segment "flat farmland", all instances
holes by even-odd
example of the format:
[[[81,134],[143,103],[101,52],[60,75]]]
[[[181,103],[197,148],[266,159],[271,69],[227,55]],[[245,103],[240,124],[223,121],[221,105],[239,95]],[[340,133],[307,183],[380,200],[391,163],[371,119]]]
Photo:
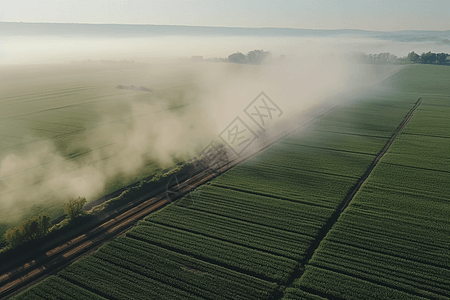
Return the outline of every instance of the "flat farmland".
[[[155,173],[163,167],[167,167],[186,158],[182,156],[175,157],[157,143],[168,144],[173,131],[180,131],[180,117],[192,112],[199,103],[198,99],[201,92],[197,78],[190,65],[173,66],[169,64],[144,65],[127,62],[85,62],[66,65],[4,66],[0,72],[0,162],[0,194],[2,206],[0,210],[0,245],[7,227],[15,226],[25,219],[47,212],[52,218],[61,217],[64,205],[69,197],[86,196],[88,201],[93,200]],[[368,66],[368,80],[378,80],[399,69],[399,66]],[[208,126],[187,119],[188,124],[205,143],[209,142],[210,132],[204,133]],[[150,88],[151,92],[116,88],[118,85]],[[239,65],[220,66],[232,72],[242,69]],[[363,165],[370,159],[356,153]],[[175,153],[183,150],[175,145],[169,145]],[[219,66],[213,64],[210,71]],[[315,155],[318,165],[317,155],[310,151],[310,155]],[[192,142],[186,141],[191,149]],[[341,165],[346,164],[343,158]]]
[[[63,215],[64,204],[69,197],[86,196],[90,201],[151,175],[170,164],[158,162],[151,155],[140,158],[138,149],[135,163],[129,155],[128,162],[123,160],[130,148],[130,136],[133,129],[143,127],[140,132],[145,132],[145,126],[152,127],[151,120],[159,111],[182,112],[187,105],[195,105],[194,99],[197,89],[188,73],[169,77],[164,71],[156,71],[154,66],[126,63],[74,63],[70,65],[4,66],[0,72],[0,162],[0,197],[4,206],[0,209],[0,245],[6,228],[19,224],[22,220],[46,212],[53,218]],[[118,85],[148,87],[151,92],[115,88]],[[88,181],[99,182],[94,190],[86,186],[84,176],[89,177]],[[152,111],[139,109],[140,105],[152,107]],[[64,186],[73,186],[76,182],[77,190],[68,189]]]
[[[450,221],[449,172],[450,146],[448,134],[450,127],[448,110],[450,106],[449,91],[439,76],[449,76],[450,70],[428,66],[417,68],[409,68],[408,72],[417,71],[417,78],[421,73],[430,76],[422,79],[428,86],[413,77],[409,79],[417,85],[404,84],[405,91],[415,91],[417,97],[421,97],[420,90],[424,93],[421,104],[406,127],[391,146],[345,211],[341,215],[323,240],[305,268],[305,272],[285,292],[285,299],[303,299],[301,294],[310,293],[321,299],[450,299]]]
[[[56,277],[82,288],[101,297],[119,299],[144,299],[150,295],[175,299],[359,299],[419,299],[446,296],[447,279],[439,277],[446,274],[445,232],[437,231],[447,212],[444,197],[433,190],[445,178],[431,186],[418,182],[393,185],[401,177],[407,182],[412,175],[401,170],[393,170],[387,168],[412,168],[409,166],[385,162],[392,153],[386,154],[348,207],[328,232],[330,222],[348,194],[367,170],[421,96],[390,88],[390,90],[361,96],[360,100],[337,107],[321,117],[306,129],[291,134],[250,160],[239,165],[171,205],[147,217],[123,236],[100,248],[96,253],[73,264]],[[431,206],[418,201],[409,205],[409,195],[416,191],[433,194],[436,199]],[[17,297],[26,300],[44,288],[48,293],[50,283],[42,282]],[[426,223],[419,221],[420,209],[427,206]],[[411,73],[411,67],[403,79],[420,75],[420,68]],[[383,191],[385,198],[379,196],[371,190]],[[401,142],[404,132],[392,147]],[[394,77],[399,81],[403,72]],[[381,181],[371,183],[378,176]],[[421,199],[418,192],[415,199]]]
[[[48,66],[47,71],[37,66],[33,73],[33,67],[22,67],[26,70],[14,66],[12,71],[2,67],[2,94],[0,100],[0,133],[2,140],[0,147],[2,157],[27,145],[42,139],[50,139],[54,140],[58,149],[65,155],[73,155],[83,144],[83,138],[87,138],[86,132],[92,131],[109,130],[114,131],[116,126],[123,126],[131,118],[139,118],[139,114],[130,115],[130,101],[154,102],[161,97],[168,101],[169,107],[179,104],[180,95],[187,91],[192,82],[187,78],[180,79],[169,86],[157,76],[152,76],[147,66],[112,66],[74,64],[71,68],[55,66]],[[145,92],[115,89],[119,83],[151,86],[153,93]],[[101,147],[106,145],[100,143],[94,146]],[[31,78],[21,78],[27,75]]]

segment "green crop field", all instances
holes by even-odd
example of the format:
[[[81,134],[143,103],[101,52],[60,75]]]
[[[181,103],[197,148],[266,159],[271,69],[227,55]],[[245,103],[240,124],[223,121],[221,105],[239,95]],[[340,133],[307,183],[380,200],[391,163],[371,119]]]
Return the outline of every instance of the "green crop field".
[[[70,191],[59,190],[51,183],[73,177],[75,181],[80,175],[77,170],[84,169],[83,175],[88,175],[93,170],[102,170],[102,175],[108,173],[115,174],[108,179],[100,189],[88,197],[88,202],[155,173],[168,165],[157,163],[151,158],[143,161],[143,166],[135,170],[126,170],[128,163],[124,163],[123,171],[114,169],[122,160],[121,153],[130,141],[129,137],[125,135],[128,129],[147,124],[154,115],[148,115],[150,111],[133,111],[130,103],[148,105],[154,107],[156,111],[169,110],[180,113],[185,105],[195,105],[195,95],[197,87],[193,84],[195,79],[187,73],[170,77],[158,66],[158,72],[148,65],[130,64],[91,64],[75,63],[70,65],[26,66],[4,66],[0,71],[0,84],[2,92],[0,96],[0,201],[14,202],[14,206],[0,207],[0,245],[7,228],[35,215],[47,212],[53,219],[64,214],[64,204],[69,197],[86,196],[82,190],[77,194]],[[127,85],[144,86],[150,88],[152,92],[135,91],[115,88],[118,84]],[[43,185],[52,187],[40,192]]]
[[[57,295],[63,291],[53,286],[57,279],[69,289],[80,288],[99,297],[119,299],[146,299],[154,297],[173,299],[316,299],[450,299],[450,208],[448,134],[450,128],[449,115],[443,113],[450,105],[449,91],[442,80],[422,76],[449,76],[450,69],[433,66],[411,66],[382,83],[383,92],[363,94],[359,100],[339,106],[322,116],[308,128],[291,134],[250,160],[239,165],[172,205],[148,216],[123,236],[103,246],[91,256],[79,260],[63,271],[19,295],[16,299],[29,299],[49,293]],[[424,99],[409,123],[377,165],[356,195],[328,232],[324,232],[338,207],[368,168],[420,97]],[[420,80],[433,84],[432,88]]]
[[[417,98],[422,97],[422,103],[403,132],[398,137],[349,206],[334,225],[313,255],[301,277],[295,280],[291,288],[286,290],[285,299],[296,299],[294,295],[306,292],[328,299],[450,299],[450,193],[449,184],[450,115],[447,111],[450,107],[450,91],[440,76],[450,76],[449,68],[435,68],[431,66],[412,67],[406,71],[409,77],[402,85],[403,90]],[[397,83],[401,83],[401,78],[397,77]]]
[[[152,143],[146,145],[127,131],[130,128],[138,128],[140,134],[145,133],[145,127],[159,128],[160,124],[153,124],[152,119],[159,113],[169,109],[176,116],[181,115],[186,107],[195,107],[199,93],[198,79],[190,66],[146,65],[127,63],[74,63],[69,65],[3,66],[0,72],[0,86],[2,92],[0,96],[0,204],[7,203],[5,207],[0,207],[0,246],[4,240],[4,234],[7,228],[18,225],[24,220],[46,212],[52,219],[63,215],[64,203],[71,197],[86,196],[89,202],[155,173],[163,167],[169,167],[168,163],[152,159]],[[93,175],[92,181],[109,173],[115,174],[98,183],[99,188],[86,195],[82,177],[91,174],[93,170],[100,170],[99,174]],[[371,66],[373,76],[369,80],[377,80],[396,70],[398,66]],[[129,167],[132,156],[127,155],[128,146],[135,143],[141,154],[134,157],[140,167]],[[117,85],[148,87],[152,92],[115,88]],[[153,108],[152,113],[138,109],[133,110],[130,103],[148,105]],[[235,71],[241,67],[229,64],[226,70]],[[75,192],[61,186],[80,186]],[[162,132],[165,136],[170,135],[164,122]],[[71,183],[63,185],[61,181]]]

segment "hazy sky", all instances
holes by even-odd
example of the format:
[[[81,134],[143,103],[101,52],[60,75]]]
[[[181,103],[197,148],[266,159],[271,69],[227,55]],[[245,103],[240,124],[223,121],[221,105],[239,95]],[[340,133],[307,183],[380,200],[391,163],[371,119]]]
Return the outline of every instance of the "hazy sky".
[[[387,31],[412,29],[423,30],[450,30],[450,0],[331,0],[280,0],[276,1],[258,0],[229,0],[225,1],[203,0],[46,0],[0,0],[0,21],[9,22],[47,22],[70,23],[111,23],[217,26],[250,27],[282,27],[316,29],[339,29],[343,28]]]

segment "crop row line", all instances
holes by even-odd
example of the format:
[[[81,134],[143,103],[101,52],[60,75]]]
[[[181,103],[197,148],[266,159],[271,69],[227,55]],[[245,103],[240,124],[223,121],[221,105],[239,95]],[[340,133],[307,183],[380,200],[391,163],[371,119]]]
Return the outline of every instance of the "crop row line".
[[[398,135],[404,128],[412,117],[414,113],[421,103],[421,97],[416,102],[413,108],[408,112],[403,121],[398,127],[395,131],[382,150],[377,155],[374,160],[370,166],[353,187],[338,207],[333,214],[322,228],[317,236],[315,240],[308,249],[305,257],[301,264],[302,267],[308,264],[322,240],[326,237],[328,233],[336,222],[343,211],[348,205],[360,189],[362,185],[367,179],[373,170],[380,160],[384,155],[392,144]],[[290,283],[291,285],[295,278],[291,278]],[[304,272],[299,276],[301,278]],[[290,286],[289,284],[286,286]]]

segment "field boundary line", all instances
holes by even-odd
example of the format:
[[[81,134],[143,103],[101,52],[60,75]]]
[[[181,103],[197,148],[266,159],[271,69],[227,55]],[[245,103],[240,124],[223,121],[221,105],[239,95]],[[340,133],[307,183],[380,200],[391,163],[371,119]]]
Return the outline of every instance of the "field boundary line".
[[[420,136],[426,137],[435,138],[450,139],[450,136],[445,136],[433,135],[418,133],[414,133],[406,132],[403,134],[407,135]]]
[[[408,113],[403,121],[399,126],[383,148],[380,153],[379,152],[369,168],[352,189],[349,194],[346,198],[344,203],[340,205],[340,213],[345,209],[364,183],[381,159],[386,153],[396,138],[406,126],[412,117],[415,111],[421,103],[422,98],[419,98],[416,103],[414,107]]]
[[[339,244],[358,249],[368,252],[375,253],[379,254],[393,257],[398,259],[402,259],[407,261],[411,261],[418,264],[426,265],[445,270],[449,270],[450,272],[450,268],[446,266],[428,261],[423,261],[412,257],[408,257],[400,256],[399,255],[394,253],[390,253],[386,251],[383,252],[382,250],[376,250],[362,246],[359,246],[354,244],[350,244],[343,241],[333,239],[329,241],[336,244]]]
[[[287,142],[279,142],[282,143],[287,144],[289,145],[301,147],[305,147],[319,149],[330,151],[334,151],[346,153],[364,155],[374,156],[377,154],[364,152],[359,152],[346,150],[338,149],[327,147],[314,146],[310,145],[303,144],[299,144]]]
[[[291,287],[294,280],[302,277],[304,273],[306,265],[309,265],[309,262],[322,241],[327,235],[342,213],[347,207],[360,189],[362,185],[368,178],[381,159],[386,153],[397,137],[407,125],[416,110],[420,105],[423,98],[419,98],[407,114],[402,122],[397,128],[381,151],[376,156],[374,160],[366,171],[354,185],[329,219],[319,232],[315,240],[308,249],[304,259],[300,264],[301,268],[298,276],[292,276],[286,285],[286,287]]]
[[[366,272],[366,276],[360,275],[355,276],[349,272],[328,266],[312,264],[310,264],[314,267],[347,276],[368,282],[383,287],[385,287],[411,295],[425,298],[431,295],[425,295],[419,292],[424,291],[425,293],[436,294],[440,296],[446,297],[448,296],[441,292],[437,292],[432,290],[420,288],[416,286],[413,287],[418,291],[412,291],[410,288],[409,290],[404,287],[397,286],[392,284],[385,283],[379,280],[372,279],[367,277]],[[407,283],[403,283],[398,281],[395,282],[399,284],[408,285]],[[384,279],[388,279],[385,276]]]
[[[448,203],[449,199],[449,197],[434,195],[428,192],[421,190],[414,190],[412,193],[411,190],[402,189],[398,189],[396,188],[400,186],[397,186],[393,188],[383,185],[374,183],[370,183],[370,187],[380,190],[392,192],[392,191],[403,194],[412,196],[417,195],[421,197],[425,197],[442,203]]]
[[[325,172],[310,170],[302,168],[299,168],[291,166],[283,166],[279,164],[273,163],[269,163],[265,162],[263,163],[259,162],[255,162],[256,165],[260,164],[258,165],[273,167],[277,167],[290,170],[313,174],[328,175],[326,176],[334,177],[352,179],[358,179],[358,177],[354,177],[346,175],[336,174]],[[365,154],[364,155],[374,156],[376,155]]]
[[[353,133],[348,133],[330,130],[328,130],[317,128],[318,129],[313,129],[316,131],[330,133],[342,134],[349,135],[364,137],[368,137],[377,138],[385,139],[388,137],[386,136],[379,136],[363,134]],[[381,132],[388,132],[386,131],[378,131]],[[349,128],[347,127],[342,127],[345,128]],[[376,131],[375,129],[374,131]]]
[[[297,261],[298,258],[291,256],[286,256],[286,254],[282,254],[272,251],[274,250],[263,249],[260,244],[251,246],[247,244],[237,241],[233,241],[228,238],[218,237],[220,236],[215,236],[209,233],[203,233],[199,231],[191,229],[188,229],[184,227],[176,227],[178,226],[156,221],[151,221],[145,220],[143,221],[151,224],[155,224],[166,227],[179,230],[198,235],[204,236],[208,238],[218,240],[227,243],[235,245],[262,252],[276,256],[283,257],[287,259]],[[292,252],[285,250],[278,248],[271,248],[273,249],[280,250],[284,252]],[[143,226],[151,226],[149,225],[140,225]]]
[[[221,185],[216,183],[212,186],[215,187],[231,190],[238,192],[242,192],[242,193],[260,196],[274,199],[278,200],[287,201],[294,203],[302,204],[317,207],[328,209],[333,209],[332,207],[314,203],[311,203],[299,200],[291,199],[284,197],[273,196],[268,194],[258,192],[254,191],[250,191],[242,189],[235,187],[230,187],[223,185]]]
[[[203,210],[205,209],[201,209],[195,208],[197,209],[189,208],[185,208],[187,209],[198,212],[205,213],[209,213],[209,214],[221,217],[227,218],[231,220],[235,220],[249,223],[255,225],[263,226],[269,228],[278,230],[293,234],[300,235],[306,237],[310,237],[314,238],[314,236],[300,233],[301,232],[289,230],[280,228],[281,227],[273,227],[260,223],[248,221],[245,221],[242,219],[230,217],[229,216],[218,213],[213,213],[209,211]]]
[[[104,298],[107,299],[113,300],[117,300],[117,298],[113,298],[113,297],[106,294],[98,290],[85,285],[85,284],[78,282],[72,279],[62,275],[59,275],[60,278],[74,285],[84,289],[94,294]]]
[[[97,249],[105,242],[118,236],[132,227],[137,220],[143,218],[153,211],[148,211],[141,215],[142,211],[139,213],[139,205],[135,206],[129,203],[119,208],[124,215],[128,212],[138,210],[137,212],[123,220],[117,220],[121,215],[115,217],[107,215],[109,220],[103,225],[109,224],[107,229],[113,226],[115,227],[99,234],[102,236],[86,239],[91,243],[81,249],[69,250],[69,257],[61,258],[60,253],[55,259],[47,258],[38,264],[33,264],[32,269],[40,265],[51,265],[51,267],[42,269],[39,273],[32,276],[31,280],[26,279],[22,274],[28,274],[30,269],[28,268],[23,272],[14,272],[14,276],[6,278],[2,283],[0,290],[0,297],[8,298],[16,295],[25,288],[27,288],[42,280],[46,276],[56,274],[67,266],[86,255],[91,253]],[[220,174],[242,163],[251,159],[272,145],[293,132],[302,128],[306,128],[320,117],[326,114],[336,107],[329,108],[320,106],[320,110],[315,112],[311,118],[307,121],[303,122],[299,125],[291,127],[280,132],[273,138],[267,141],[261,145],[260,149],[245,156],[232,159],[224,166],[220,168]],[[181,189],[183,196],[206,182],[218,176],[218,174],[210,174],[203,170],[194,177],[201,179],[195,184],[194,188],[190,187],[187,191],[184,186],[185,182],[178,185]],[[153,191],[154,198],[158,198],[158,203],[164,202],[159,209],[168,204],[167,199],[160,192],[160,187]],[[257,273],[250,276],[274,283],[274,279]],[[245,269],[238,268],[232,269],[241,273],[246,273]],[[151,192],[142,196],[137,199],[143,199],[148,196]],[[101,229],[101,223],[99,227],[94,227],[93,231]],[[127,223],[119,229],[117,224],[122,224]],[[231,266],[224,265],[223,266],[231,270]],[[287,259],[297,263],[296,259]],[[71,244],[70,248],[78,244]],[[107,238],[103,236],[110,234]],[[214,264],[218,265],[218,263],[212,262]]]
[[[188,207],[182,207],[189,210],[194,213],[204,214],[209,216],[210,217],[218,217],[224,219],[226,219],[226,221],[235,221],[250,225],[254,225],[258,226],[263,227],[266,229],[281,231],[285,233],[291,234],[303,237],[314,237],[314,236],[303,233],[280,228],[267,225],[260,223],[253,222],[233,217],[220,214],[208,211],[201,210]],[[148,222],[150,222],[144,218],[143,221]],[[151,221],[152,222],[157,223],[160,221]]]
[[[189,256],[195,259],[202,261],[234,271],[243,274],[262,280],[268,282],[277,283],[276,279],[269,277],[265,274],[261,274],[251,270],[247,270],[235,265],[231,264],[227,264],[226,262],[222,262],[216,258],[205,257],[200,254],[194,254],[181,248],[179,249],[175,246],[166,245],[160,242],[149,241],[141,237],[136,236],[132,235],[126,237],[139,241],[144,242],[151,245],[154,245],[160,248],[173,252],[184,255]],[[294,262],[295,262],[295,259],[288,259]]]
[[[441,170],[428,168],[421,167],[408,165],[401,164],[399,163],[383,162],[383,164],[391,165],[392,166],[396,166],[407,167],[415,169],[428,171],[435,172],[445,173],[450,174],[450,171]]]

